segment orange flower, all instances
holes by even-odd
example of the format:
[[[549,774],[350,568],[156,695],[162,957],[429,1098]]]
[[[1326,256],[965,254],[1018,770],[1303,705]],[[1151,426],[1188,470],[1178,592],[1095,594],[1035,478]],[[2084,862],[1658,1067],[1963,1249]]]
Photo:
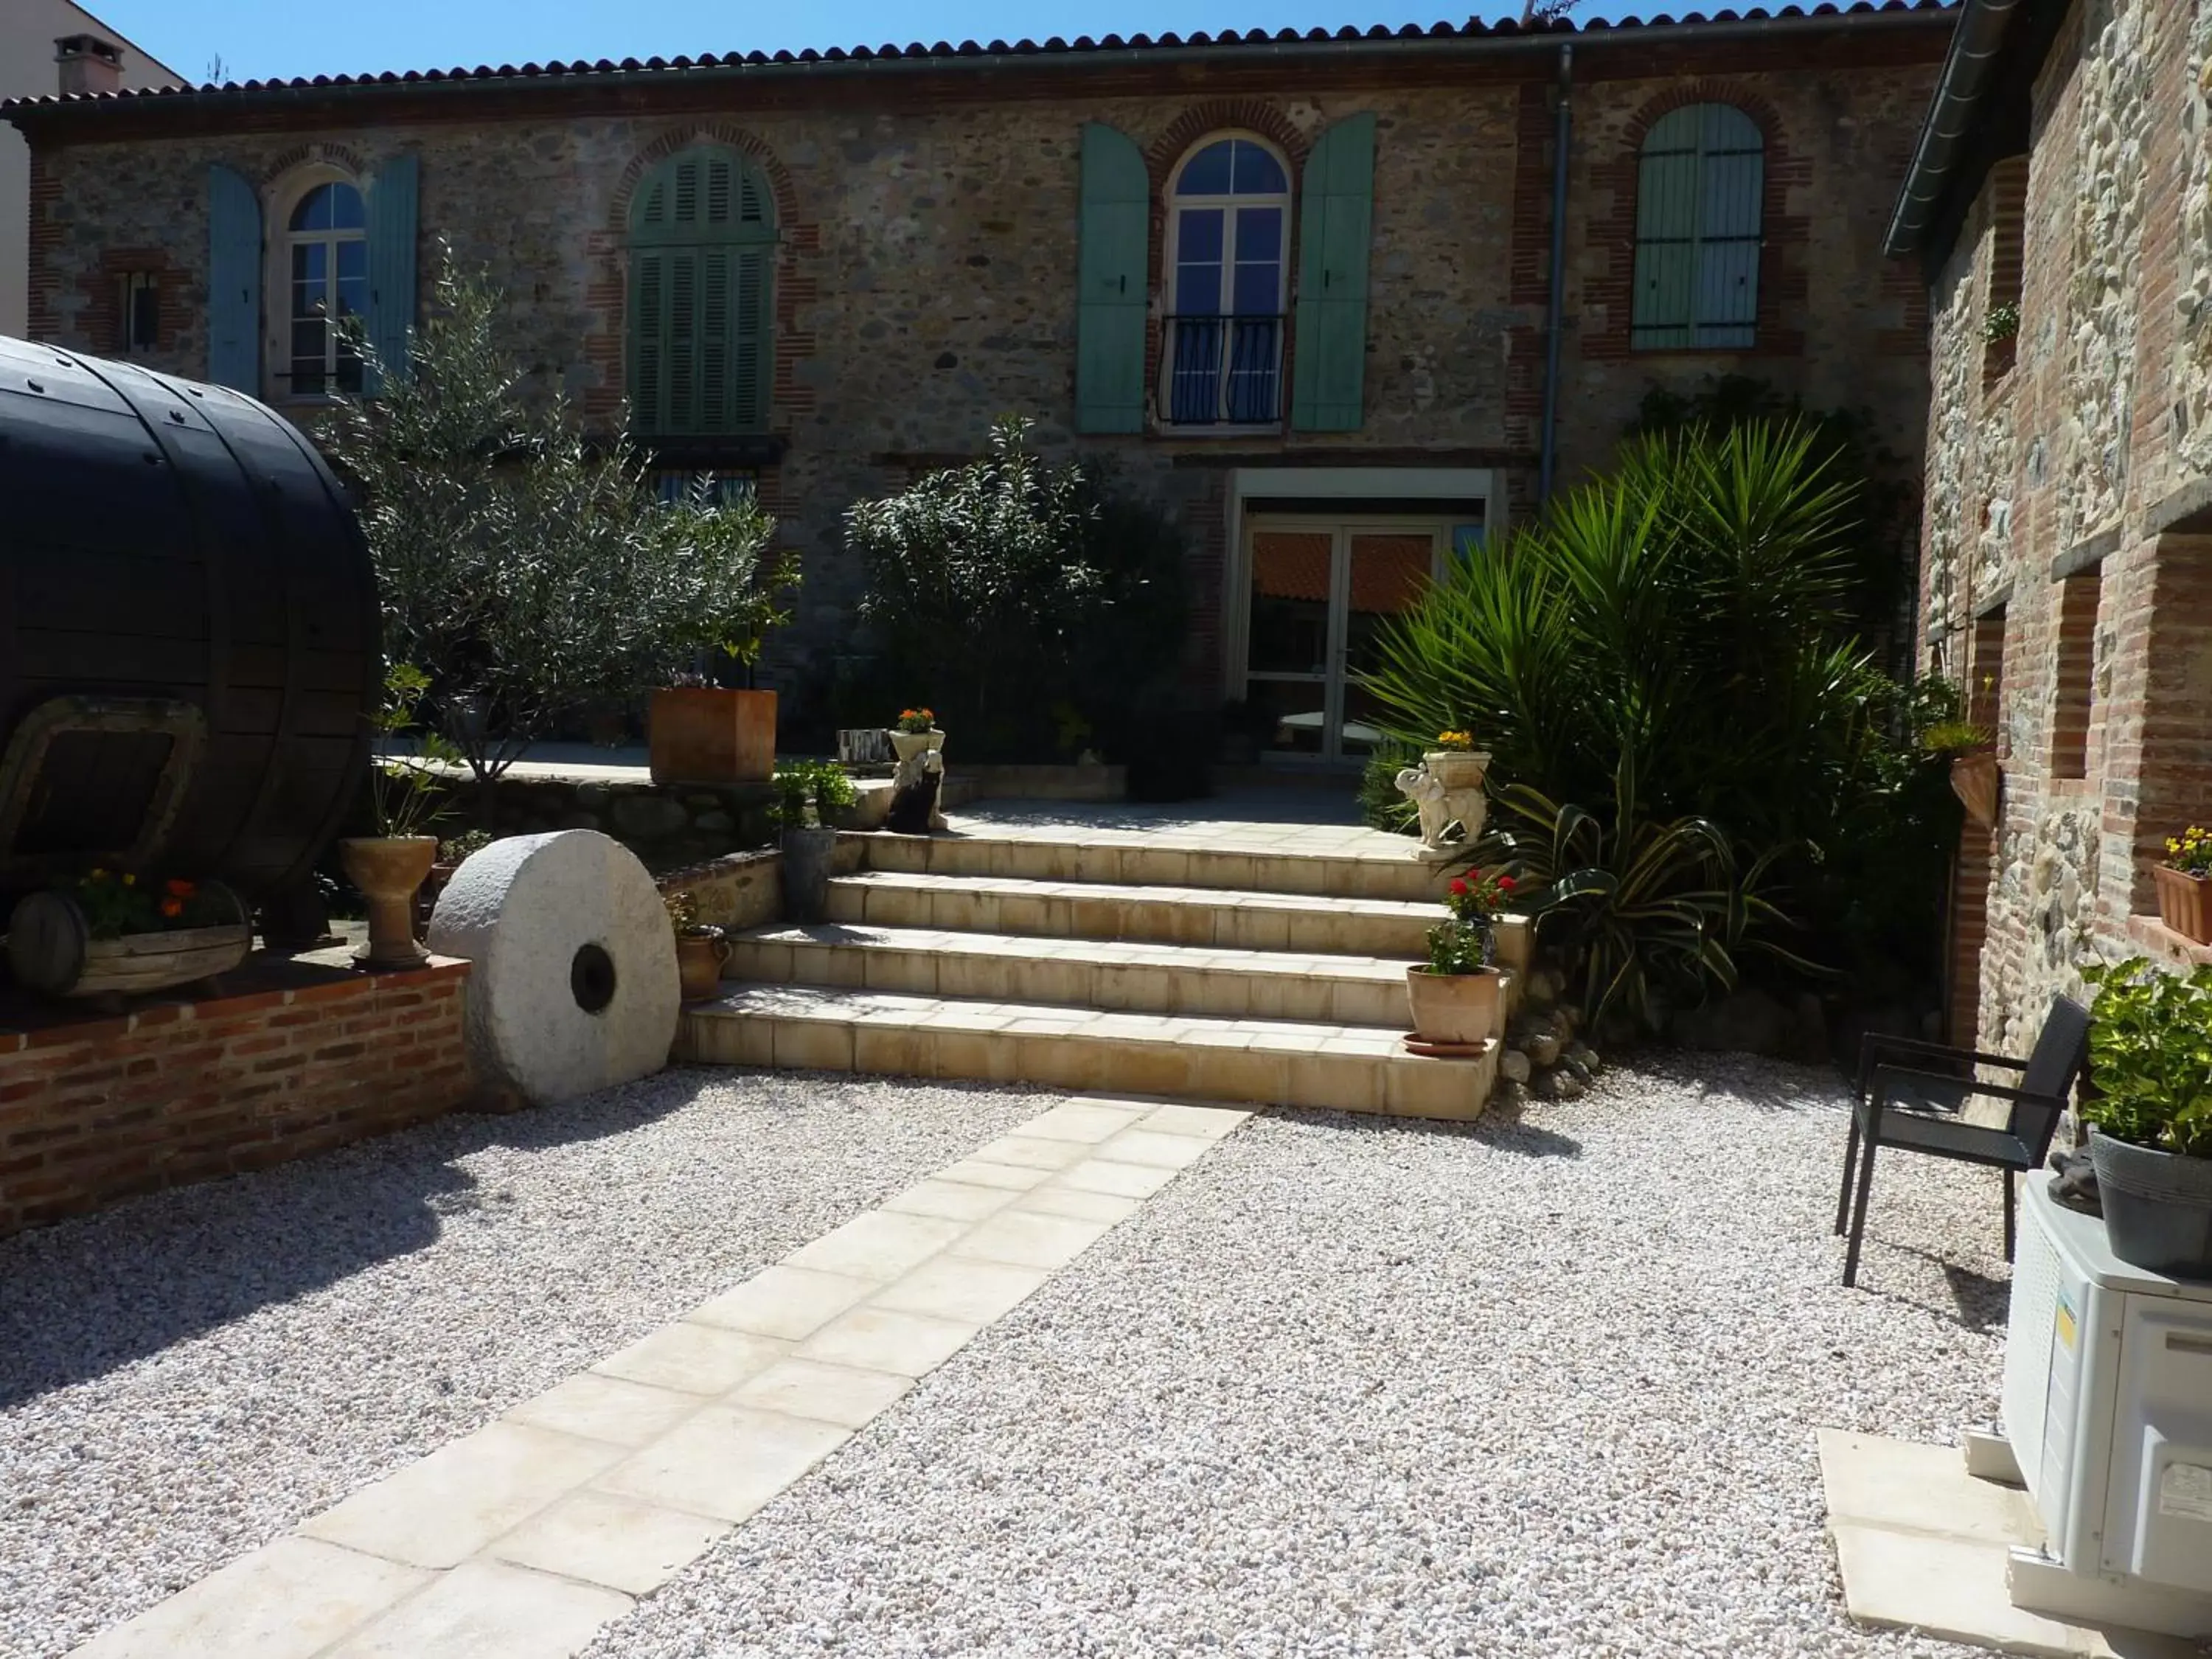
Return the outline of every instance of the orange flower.
[[[181,879],[171,879],[166,883],[166,891],[173,898],[180,900],[189,898],[194,895],[195,886],[191,881]]]
[[[160,909],[162,915],[167,918],[174,919],[181,915],[184,906],[180,899],[174,897],[166,897],[161,902]]]

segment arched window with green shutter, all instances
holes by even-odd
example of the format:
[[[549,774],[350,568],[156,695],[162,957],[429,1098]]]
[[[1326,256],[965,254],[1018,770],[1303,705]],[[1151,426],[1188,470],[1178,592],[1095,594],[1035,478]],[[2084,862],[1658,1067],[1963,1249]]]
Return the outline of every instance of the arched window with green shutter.
[[[763,432],[768,428],[773,369],[773,264],[776,232],[772,196],[760,169],[739,151],[701,144],[669,157],[645,178],[635,196],[629,229],[628,390],[632,431],[645,437],[711,437]]]
[[[1755,339],[1764,179],[1764,137],[1752,118],[1733,105],[1703,103],[1674,109],[1653,124],[1640,151],[1632,344],[1638,349],[1749,348]]]

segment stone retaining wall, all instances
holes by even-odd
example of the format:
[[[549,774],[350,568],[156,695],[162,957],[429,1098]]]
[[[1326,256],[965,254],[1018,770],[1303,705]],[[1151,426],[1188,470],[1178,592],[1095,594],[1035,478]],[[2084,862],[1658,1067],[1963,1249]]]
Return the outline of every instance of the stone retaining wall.
[[[445,1114],[467,1103],[473,1089],[463,1030],[467,962],[434,958],[421,969],[371,975],[334,967],[301,983],[200,1000],[149,1001],[125,1015],[0,1031],[0,1237],[152,1190],[289,1161]]]
[[[500,836],[576,829],[598,830],[626,845],[655,873],[695,865],[769,843],[775,835],[769,814],[774,792],[767,784],[684,784],[660,786],[652,782],[507,775],[495,784],[494,822]]]

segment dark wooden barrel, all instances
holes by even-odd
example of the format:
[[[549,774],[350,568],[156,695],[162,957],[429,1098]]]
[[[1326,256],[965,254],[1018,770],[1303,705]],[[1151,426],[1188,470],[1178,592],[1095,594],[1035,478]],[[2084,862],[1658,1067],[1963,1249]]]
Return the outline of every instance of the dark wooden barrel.
[[[368,548],[339,483],[309,442],[283,417],[240,392],[0,337],[0,896],[18,894],[95,864],[225,882],[250,900],[278,893],[302,880],[359,797],[380,676],[378,605]]]

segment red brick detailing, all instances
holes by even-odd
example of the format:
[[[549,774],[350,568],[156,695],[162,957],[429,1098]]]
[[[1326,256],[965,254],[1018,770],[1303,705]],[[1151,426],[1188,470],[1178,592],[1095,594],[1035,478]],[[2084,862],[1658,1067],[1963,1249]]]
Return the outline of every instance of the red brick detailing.
[[[259,173],[264,187],[299,167],[313,164],[326,165],[348,173],[358,180],[366,180],[370,172],[357,152],[343,144],[325,141],[316,141],[296,145],[274,156]]]
[[[1790,148],[1778,112],[1767,100],[1739,82],[1703,76],[1683,81],[1646,102],[1624,128],[1620,148],[1610,160],[1594,161],[1589,170],[1594,198],[1610,191],[1610,208],[1590,214],[1588,240],[1594,252],[1609,252],[1610,262],[1584,280],[1583,301],[1586,309],[1603,307],[1603,325],[1582,331],[1580,355],[1592,360],[1679,356],[1799,356],[1807,349],[1804,333],[1782,325],[1784,305],[1802,305],[1808,292],[1802,254],[1809,240],[1810,221],[1787,211],[1791,188],[1809,188],[1813,182],[1811,161]],[[1707,102],[1727,103],[1742,111],[1760,130],[1765,143],[1759,289],[1753,345],[1725,352],[1705,347],[1691,352],[1637,352],[1631,345],[1640,155],[1644,137],[1658,118],[1679,106]]]
[[[1946,1011],[1947,1041],[1969,1046],[1976,1041],[1979,1016],[1981,957],[1987,934],[1989,896],[1994,878],[1994,837],[1989,829],[1968,820],[1962,824],[1954,878],[1952,902],[1949,984]]]
[[[2164,841],[2191,825],[2212,822],[2212,686],[2203,665],[2212,659],[2212,538],[2172,536],[2158,542],[2143,610],[2117,620],[2120,635],[2141,640],[2146,683],[2140,708],[2116,707],[2112,717],[2138,719],[2142,733],[2138,807],[2134,834],[2136,884],[2130,908],[2137,912],[2154,911],[2148,867],[2164,856]]]
[[[155,1004],[124,1016],[0,1034],[0,1236],[98,1207],[128,1195],[290,1160],[441,1115],[464,1103],[472,1092],[463,1020],[468,963],[436,962],[419,970],[349,977],[327,984],[196,1002]]]
[[[2001,606],[1974,622],[1968,667],[1966,719],[1972,723],[1994,732],[2001,723],[2007,610]]]
[[[2100,574],[2094,570],[2067,578],[2060,586],[2054,708],[2050,744],[2049,776],[2077,780],[2089,775],[2089,735],[2093,705],[2096,627],[2101,583]]]
[[[819,280],[811,267],[822,250],[820,225],[799,219],[799,198],[788,169],[765,143],[740,127],[708,120],[672,127],[640,149],[627,164],[612,192],[605,222],[585,234],[585,253],[593,274],[584,292],[589,319],[580,350],[585,362],[598,372],[595,383],[585,389],[580,402],[586,423],[603,430],[613,426],[626,398],[628,234],[631,204],[637,185],[654,165],[694,143],[720,143],[738,150],[758,165],[775,199],[779,238],[775,264],[774,353],[769,421],[771,431],[788,434],[797,416],[813,412],[817,395],[798,374],[797,365],[817,352],[815,334],[799,327],[799,320],[820,299]]]
[[[1993,167],[1986,186],[1990,243],[1984,316],[2004,306],[2018,307],[2021,300],[2025,263],[2026,205],[2029,160],[2024,155],[2008,158]],[[2012,369],[2017,356],[2018,333],[2002,339],[1984,342],[1983,372],[1984,386],[1992,385]]]
[[[182,350],[188,331],[188,301],[199,296],[189,295],[166,249],[141,247],[110,250],[102,253],[94,290],[87,298],[79,324],[94,353],[115,356],[125,356],[125,320],[122,313],[122,279],[127,273],[158,272],[160,332],[152,353],[174,353]]]
[[[52,153],[34,147],[29,156],[27,224],[27,330],[32,340],[58,343],[64,329],[60,301],[63,289],[58,257],[64,244],[64,226],[57,216],[63,198],[62,185],[55,172]]]

